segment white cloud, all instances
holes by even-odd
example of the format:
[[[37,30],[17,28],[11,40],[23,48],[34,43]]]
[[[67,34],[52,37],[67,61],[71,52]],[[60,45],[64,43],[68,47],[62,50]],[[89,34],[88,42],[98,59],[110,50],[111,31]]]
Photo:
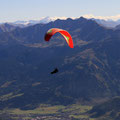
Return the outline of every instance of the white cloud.
[[[88,14],[86,15],[81,15],[84,17],[89,19],[92,18],[98,19],[111,20],[118,21],[116,20],[120,19],[120,13],[119,15],[111,16],[96,16],[92,14]],[[56,17],[50,17],[52,20],[61,19],[65,20],[69,17],[59,17],[55,16]],[[72,19],[77,19],[74,17],[70,17]]]
[[[56,17],[51,17],[51,19],[56,20],[57,19],[61,19],[66,20],[68,18],[66,17],[60,17],[54,16]]]
[[[83,17],[88,18],[103,19],[106,20],[111,20],[118,21],[116,20],[120,19],[120,13],[119,15],[111,16],[94,16],[93,14],[89,14],[87,15],[83,15]]]
[[[62,20],[66,20],[68,17],[64,17],[63,15],[63,17],[59,17],[55,16],[56,17],[49,17],[53,20],[62,19]],[[72,19],[77,19],[74,17],[69,17]]]

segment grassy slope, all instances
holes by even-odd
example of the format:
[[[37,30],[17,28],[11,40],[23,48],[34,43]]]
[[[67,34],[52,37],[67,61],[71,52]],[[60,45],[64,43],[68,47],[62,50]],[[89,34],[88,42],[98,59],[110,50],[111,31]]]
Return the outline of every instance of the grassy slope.
[[[17,109],[6,109],[3,111],[1,111],[1,113],[5,113],[9,114],[12,118],[14,120],[14,119],[18,119],[21,118],[21,120],[24,119],[28,120],[33,118],[37,118],[45,120],[51,120],[55,119],[64,120],[64,119],[66,120],[73,119],[80,120],[84,118],[84,120],[95,120],[91,118],[90,119],[86,112],[92,108],[92,106],[88,106],[84,105],[76,104],[66,106],[58,105],[54,106],[42,104],[43,105],[41,105],[37,108],[33,110],[22,110],[15,108]]]

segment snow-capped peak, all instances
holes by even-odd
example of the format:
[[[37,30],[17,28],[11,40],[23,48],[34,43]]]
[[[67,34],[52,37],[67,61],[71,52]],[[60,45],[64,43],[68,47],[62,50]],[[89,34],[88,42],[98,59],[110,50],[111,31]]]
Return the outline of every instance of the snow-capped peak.
[[[34,20],[22,21],[18,21],[12,22],[12,24],[16,24],[17,26],[17,24],[26,25],[31,25],[39,23],[44,23],[44,24],[48,23],[52,21],[55,21],[57,19],[67,19],[67,17],[43,17],[38,20]]]
[[[37,24],[41,23],[44,24],[48,23],[52,21],[54,21],[58,19],[65,20],[68,18],[66,17],[52,17],[46,16],[48,17],[41,17],[40,19],[36,20],[30,20],[22,21],[18,20],[20,21],[10,22],[6,22],[9,24],[15,26],[24,27]],[[71,18],[74,19],[76,18]],[[5,23],[0,23],[3,24]]]

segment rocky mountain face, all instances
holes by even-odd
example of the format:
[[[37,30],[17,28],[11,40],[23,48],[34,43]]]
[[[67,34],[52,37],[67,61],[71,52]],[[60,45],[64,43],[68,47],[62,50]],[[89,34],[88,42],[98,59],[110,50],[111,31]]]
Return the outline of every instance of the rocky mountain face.
[[[92,108],[93,109],[89,111],[89,114],[92,115],[90,116],[99,120],[104,120],[102,119],[111,120],[109,119],[114,120],[119,120],[120,118],[120,113],[119,115],[120,109],[120,97],[116,97],[114,98],[109,100],[101,104],[97,105]]]
[[[108,28],[114,28],[118,25],[120,24],[120,20],[114,21],[115,20],[111,20],[97,19],[93,19],[95,18],[91,19],[94,20],[99,24]]]
[[[53,22],[46,24],[38,24],[24,28],[17,28],[13,31],[0,33],[0,108],[2,109],[6,107],[11,108],[32,109],[36,107],[41,103],[58,104],[63,104],[65,105],[76,102],[94,101],[98,102],[104,98],[110,98],[117,95],[120,96],[120,73],[119,75],[120,67],[120,31],[118,30],[108,29],[98,25],[95,21],[86,19],[81,17],[81,18],[74,20],[70,19],[64,20],[57,20]],[[44,41],[44,36],[47,30],[51,28],[57,28],[55,27],[67,30],[71,35],[73,39],[74,43],[74,48],[70,49],[62,36],[58,34],[54,35],[49,43]],[[50,73],[56,66],[59,70],[58,73],[51,75]]]
[[[13,25],[11,25],[6,23],[4,24],[0,24],[0,33],[4,32],[8,32],[14,30],[16,27]]]

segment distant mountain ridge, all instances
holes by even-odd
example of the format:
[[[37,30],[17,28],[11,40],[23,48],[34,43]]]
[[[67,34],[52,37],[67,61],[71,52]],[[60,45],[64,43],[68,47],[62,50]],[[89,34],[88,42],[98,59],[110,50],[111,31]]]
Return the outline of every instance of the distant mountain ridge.
[[[43,23],[41,24],[46,24],[52,21],[54,21],[58,19],[68,19],[64,17],[43,17],[41,18],[39,19],[41,20],[31,20],[23,21],[17,20],[19,21],[12,22],[0,23],[3,24],[7,24],[20,27],[26,27],[32,25],[38,24]]]
[[[94,20],[99,24],[109,28],[114,28],[118,25],[120,24],[120,20],[115,21],[111,20],[98,19],[91,18],[93,19],[91,20]]]
[[[5,23],[6,24],[1,24],[0,27],[0,33],[3,32],[8,32],[14,30],[16,27],[12,25]]]
[[[1,23],[2,24],[8,24],[13,26],[22,27],[26,27],[31,25],[40,24],[46,24],[52,21],[54,21],[58,19],[65,20],[68,18],[66,17],[44,17],[40,18],[40,20],[34,20],[20,21],[21,20],[13,22]],[[113,20],[106,20],[102,19],[88,18],[91,19],[97,22],[97,23],[106,27],[113,28],[120,24],[120,20],[115,21]],[[80,18],[76,18],[70,17],[73,19],[78,19]]]

